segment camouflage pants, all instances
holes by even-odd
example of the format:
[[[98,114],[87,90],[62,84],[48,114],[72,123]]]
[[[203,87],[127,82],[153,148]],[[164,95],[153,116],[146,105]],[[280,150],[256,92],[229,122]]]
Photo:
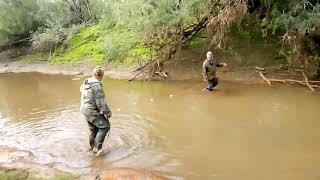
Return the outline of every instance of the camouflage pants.
[[[208,87],[206,88],[208,91],[212,91],[215,86],[217,86],[219,81],[218,82],[218,78],[215,78],[211,80],[208,80]]]
[[[108,119],[103,115],[98,115],[93,118],[93,120],[89,121],[87,120],[88,125],[90,130],[89,141],[91,149],[96,148],[99,150],[102,148],[103,143],[105,139],[105,137],[110,129],[110,124]]]

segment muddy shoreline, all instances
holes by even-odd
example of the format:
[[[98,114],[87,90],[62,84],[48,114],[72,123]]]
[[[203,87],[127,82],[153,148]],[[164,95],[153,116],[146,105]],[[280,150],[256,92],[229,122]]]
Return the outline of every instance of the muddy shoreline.
[[[90,76],[94,65],[84,65],[62,64],[58,64],[50,63],[42,62],[44,63],[38,62],[34,62],[26,63],[22,61],[15,61],[13,62],[0,62],[0,74],[7,73],[17,73],[36,72],[51,75],[55,75],[59,74],[61,75],[84,76]],[[119,68],[113,67],[111,68],[105,67],[105,73],[108,77],[116,79],[126,79],[132,76],[133,75],[132,70],[134,69],[130,68]]]
[[[94,65],[84,65],[62,64],[58,64],[43,62],[36,62],[26,63],[22,61],[15,61],[11,62],[0,62],[0,74],[9,73],[23,73],[34,72],[51,75],[61,75],[80,76],[78,77],[86,76],[90,76]],[[230,72],[222,71],[218,71],[219,79],[230,82],[239,82],[247,84],[254,84],[263,83],[263,80],[253,71]],[[138,67],[110,67],[101,65],[105,70],[105,74],[108,78],[117,79],[130,79],[137,74],[133,71]],[[176,72],[173,70],[177,67],[170,67],[165,69],[169,76],[168,80],[189,80],[202,81],[201,72],[200,73],[201,67],[187,74],[179,72]],[[144,76],[140,76],[135,79],[139,80],[144,79]]]
[[[29,151],[6,147],[0,145],[0,179],[4,178],[20,178],[25,179],[29,178],[62,179],[81,179],[86,180],[109,179],[125,179],[129,177],[132,179],[139,179],[144,178],[152,180],[161,180],[165,178],[155,174],[146,170],[140,170],[128,168],[118,168],[108,169],[100,171],[96,171],[92,170],[87,173],[73,173],[60,170],[55,168],[53,164],[45,164],[37,163],[35,155]]]

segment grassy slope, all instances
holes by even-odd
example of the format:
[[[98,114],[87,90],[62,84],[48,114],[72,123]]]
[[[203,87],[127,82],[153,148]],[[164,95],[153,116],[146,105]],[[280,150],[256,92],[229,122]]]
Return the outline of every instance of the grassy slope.
[[[144,61],[150,56],[150,52],[139,40],[138,36],[128,30],[122,30],[118,28],[113,27],[109,28],[99,24],[94,26],[82,28],[67,44],[57,49],[56,54],[52,59],[52,62],[68,62],[78,64],[84,63],[97,64],[103,64],[112,63],[126,65],[131,65],[140,60]]]

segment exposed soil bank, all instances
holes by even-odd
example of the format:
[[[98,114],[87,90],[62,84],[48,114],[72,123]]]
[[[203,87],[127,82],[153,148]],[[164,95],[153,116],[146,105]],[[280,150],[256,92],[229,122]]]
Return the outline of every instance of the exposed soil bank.
[[[53,75],[57,74],[77,76],[90,76],[94,65],[79,65],[63,64],[41,63],[38,62],[34,63],[27,63],[20,61],[16,61],[14,62],[0,62],[0,73],[12,73],[33,72],[37,72],[45,74]],[[228,69],[221,69],[218,73],[221,80],[230,81],[249,83],[261,83],[262,81],[254,70],[250,70],[235,72],[228,72]],[[182,70],[182,67],[178,67],[174,65],[170,65],[164,70],[168,71],[169,76],[168,80],[201,80],[201,66],[197,66],[191,67],[186,70]],[[107,67],[103,66],[105,69],[105,75],[110,78],[117,79],[129,79],[135,76],[136,72],[132,72],[137,68],[135,67],[120,68],[112,67]],[[141,76],[136,79],[143,79]]]
[[[12,62],[0,62],[0,73],[11,73],[32,72],[37,72],[45,74],[53,74],[51,75],[58,74],[66,75],[85,76],[90,76],[94,65],[82,65],[62,64],[44,63],[36,62],[26,63],[22,61],[16,61]],[[132,76],[133,74],[131,69],[129,68],[110,68],[106,67],[105,69],[106,69],[105,73],[108,77],[112,78],[116,78],[125,79]]]

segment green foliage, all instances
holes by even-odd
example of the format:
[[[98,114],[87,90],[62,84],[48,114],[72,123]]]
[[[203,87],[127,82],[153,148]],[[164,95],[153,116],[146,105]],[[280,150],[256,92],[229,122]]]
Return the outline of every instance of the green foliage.
[[[60,62],[67,61],[75,63],[79,63],[82,61],[87,60],[94,63],[99,63],[103,62],[105,55],[104,57],[104,52],[102,44],[101,37],[104,32],[101,28],[101,26],[92,26],[94,27],[82,28],[80,32],[76,34],[70,39],[67,47],[61,47],[57,51],[57,56],[53,58],[54,63],[55,62]]]
[[[39,34],[47,32],[48,35],[42,35],[45,36],[51,36],[50,38],[46,37],[43,38],[52,39],[54,44],[56,41],[58,36],[60,36],[61,32],[57,33],[53,33],[53,31],[65,31],[61,28],[68,28],[74,24],[77,24],[85,22],[91,19],[100,18],[104,10],[104,6],[105,4],[103,0],[78,0],[76,1],[68,0],[0,0],[0,7],[1,8],[0,15],[0,44],[14,38],[23,36],[29,36],[32,31],[39,31],[35,34]],[[52,30],[44,30],[46,29],[54,29]]]
[[[295,3],[291,3],[289,11],[286,13],[281,14],[277,11],[273,14],[274,18],[272,20],[269,27],[272,28],[274,34],[277,30],[281,30],[290,31],[294,30],[302,31],[309,30],[320,27],[320,4],[318,4],[311,9],[306,9],[304,4],[300,2],[298,3],[299,2]]]
[[[29,33],[29,31],[36,29],[36,24],[38,24],[34,21],[34,17],[33,12],[37,11],[37,6],[35,6],[37,0],[27,0],[21,1],[17,0],[7,1],[1,0],[0,3],[0,10],[1,8],[0,14],[1,18],[0,19],[0,43],[5,42],[17,36],[24,36],[24,35]]]
[[[104,42],[104,47],[106,55],[106,60],[107,62],[111,62],[115,60],[122,61],[128,55],[128,51],[129,51],[138,43],[134,34],[131,34],[130,31],[113,31],[105,37]]]
[[[180,29],[184,26],[188,26],[192,23],[194,23],[203,15],[208,13],[209,0],[185,0],[178,3],[178,1],[156,0],[149,1],[141,0],[123,0],[125,1],[110,0],[110,8],[111,12],[107,18],[114,19],[117,25],[123,27],[130,27],[132,31],[138,32],[144,39],[148,38],[150,34],[159,33],[157,34],[166,33],[172,31],[176,31]]]
[[[219,14],[216,19],[216,24],[210,21],[211,29],[223,31],[219,34],[224,37],[225,32],[249,40],[257,40],[257,30],[261,27],[264,37],[269,36],[281,35],[287,32],[298,32],[303,35],[310,31],[317,31],[320,27],[320,3],[316,0],[251,0],[241,1],[241,9],[246,12],[247,5],[242,2],[247,2],[254,11],[253,16],[248,15],[249,19],[253,17],[259,17],[244,27],[235,30],[230,24],[237,24],[239,13],[235,7],[238,1],[222,0],[106,0],[0,0],[0,44],[21,37],[32,35],[33,49],[39,52],[51,52],[53,57],[48,59],[54,62],[68,61],[74,63],[81,63],[85,62],[100,63],[120,62],[128,64],[136,62],[147,61],[151,58],[158,55],[162,47],[182,41],[182,30],[197,23],[205,16],[212,17]],[[295,44],[285,48],[282,53],[288,57],[297,56],[297,52],[303,49],[313,49],[309,55],[317,57],[319,48],[312,48],[319,46],[311,40],[306,41],[305,38],[299,38],[303,44],[311,45],[302,47]],[[193,39],[188,47],[198,47],[205,46],[209,41],[193,35]],[[317,66],[318,58],[308,58],[310,63]],[[293,33],[285,37],[291,38],[297,35]],[[214,38],[220,36],[215,33]]]
[[[63,32],[61,32],[61,29],[57,28],[49,28],[51,29],[46,29],[42,31],[44,32],[39,31],[39,30],[33,34],[33,43],[32,45],[35,50],[42,51],[48,51],[54,48],[59,45],[63,41],[64,37],[63,36]]]
[[[99,25],[84,28],[69,41],[68,47],[62,47],[57,50],[57,56],[53,58],[53,62],[61,62],[68,61],[74,63],[81,63],[89,61],[91,63],[107,63],[116,62],[120,63],[129,64],[136,62],[137,59],[141,60],[149,58],[151,55],[149,49],[144,46],[142,42],[138,41],[138,36],[128,30],[124,29],[120,29],[115,27],[111,28],[110,27],[106,28],[103,24],[97,24]]]
[[[126,0],[122,1],[114,0],[81,0],[77,1],[65,0],[27,0],[34,2],[32,8],[35,10],[28,10],[32,16],[30,19],[32,27],[21,25],[27,29],[22,31],[26,34],[32,32],[33,49],[39,51],[52,51],[58,47],[57,53],[53,60],[56,61],[69,61],[76,62],[82,59],[88,59],[95,62],[104,62],[120,61],[132,62],[127,59],[147,59],[147,56],[155,55],[155,50],[147,47],[148,41],[152,41],[154,35],[158,34],[157,43],[164,44],[168,43],[167,33],[178,31],[182,28],[188,26],[192,23],[196,23],[199,18],[208,13],[209,0],[196,0],[174,1],[160,0],[156,1],[134,0]],[[100,24],[91,28],[86,28],[82,31],[74,36],[77,31],[70,33],[70,25],[76,23],[81,23],[92,19],[96,19],[103,18]],[[23,34],[20,31],[11,35],[16,36]],[[12,0],[18,3],[24,0]],[[9,27],[7,32],[13,32]],[[17,9],[7,8],[13,11]],[[18,17],[24,17],[26,13]],[[9,17],[15,17],[12,13]],[[8,6],[9,3],[5,2],[4,4]]]
[[[261,19],[261,27],[265,30],[270,30],[273,34],[286,32],[291,31],[302,31],[314,29],[319,28],[320,24],[320,2],[317,0],[249,0],[253,5],[261,4],[257,8],[264,9],[262,8],[268,9],[267,14],[264,15],[265,17]]]
[[[281,13],[279,9],[274,8],[272,14],[272,18],[269,22],[265,22],[265,24],[268,29],[271,29],[273,34],[281,32],[284,34],[282,37],[283,48],[281,49],[280,54],[284,55],[287,60],[289,65],[293,67],[304,67],[307,71],[309,75],[316,75],[320,76],[320,63],[319,59],[320,43],[315,41],[320,36],[316,34],[319,32],[320,24],[320,3],[317,3],[317,1],[302,1],[294,0],[289,3],[285,10]],[[314,34],[314,37],[310,37],[310,34]],[[313,4],[309,3],[312,2]]]
[[[50,51],[55,49],[60,45],[63,43],[67,44],[80,29],[82,25],[74,25],[68,28],[64,28],[59,26],[57,26],[51,28],[39,29],[33,33],[32,34],[32,44],[33,50],[47,52],[45,51]]]

